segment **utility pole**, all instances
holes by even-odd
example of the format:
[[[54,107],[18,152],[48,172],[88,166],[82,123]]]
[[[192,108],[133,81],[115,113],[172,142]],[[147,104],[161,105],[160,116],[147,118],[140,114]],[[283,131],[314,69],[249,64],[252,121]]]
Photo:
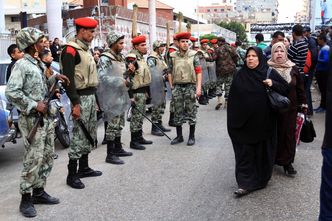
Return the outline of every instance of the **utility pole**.
[[[101,13],[101,9],[100,0],[98,0],[98,11],[99,27],[99,42],[100,42],[99,46],[101,45],[102,39],[102,24]]]
[[[60,39],[62,39],[62,29],[63,25],[62,14],[62,0],[47,0],[46,3],[47,24],[49,37],[50,40],[56,38],[54,37],[58,37]]]
[[[5,21],[4,6],[4,0],[0,0],[0,33],[4,33],[5,31]]]
[[[149,33],[150,49],[154,49],[152,47],[153,42],[156,40],[156,1],[154,0],[149,0],[149,6],[148,4],[149,10]]]

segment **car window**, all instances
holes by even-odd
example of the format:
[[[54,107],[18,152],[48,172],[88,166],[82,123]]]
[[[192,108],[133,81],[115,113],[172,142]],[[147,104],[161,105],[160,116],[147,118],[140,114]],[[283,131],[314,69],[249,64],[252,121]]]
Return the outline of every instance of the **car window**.
[[[6,80],[7,68],[9,64],[0,64],[0,85],[4,85],[6,84]]]

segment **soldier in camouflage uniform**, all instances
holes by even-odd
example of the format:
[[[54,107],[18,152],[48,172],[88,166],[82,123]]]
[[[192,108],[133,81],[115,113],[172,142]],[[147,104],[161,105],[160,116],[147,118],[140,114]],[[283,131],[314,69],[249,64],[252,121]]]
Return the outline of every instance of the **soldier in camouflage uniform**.
[[[122,98],[123,96],[122,102],[129,102],[128,90],[127,92],[125,88],[129,87],[129,82],[123,78],[129,74],[127,74],[124,56],[121,53],[124,47],[124,35],[115,31],[111,31],[107,36],[107,43],[110,48],[101,54],[98,66],[99,81],[102,87],[104,85],[112,88],[108,92],[112,93],[117,92],[116,95]],[[108,121],[105,138],[107,143],[107,153],[106,162],[113,164],[124,164],[123,160],[119,159],[119,157],[131,156],[132,152],[126,152],[123,148],[121,142],[121,135],[125,122],[124,112],[118,114],[120,106],[126,106],[124,105],[119,105],[115,106],[115,101],[110,100],[111,108],[114,110],[104,114],[108,116]],[[109,94],[103,94],[105,95],[98,98],[104,99],[100,103],[106,103],[105,99],[114,98]],[[134,72],[136,67],[131,63],[129,68]],[[117,84],[118,81],[123,82],[123,84]],[[128,100],[125,98],[128,97]]]
[[[167,52],[165,53],[166,61],[167,65],[169,65],[170,59],[171,61],[170,54],[176,51],[178,51],[178,41],[176,35],[177,34],[174,34],[173,39],[173,43],[169,48]],[[171,100],[169,109],[170,111],[170,115],[168,125],[174,127],[176,126],[174,122],[174,104],[173,100]]]
[[[146,148],[141,144],[152,144],[152,141],[146,140],[143,137],[143,129],[142,131],[143,123],[143,115],[139,112],[145,113],[146,107],[146,100],[148,96],[149,88],[151,81],[151,74],[148,65],[144,59],[143,55],[147,54],[146,37],[142,35],[132,38],[133,50],[126,57],[136,58],[139,68],[130,75],[130,79],[132,84],[129,91],[130,99],[131,97],[133,107],[132,111],[132,115],[130,123],[131,139],[130,148],[134,149],[143,150]]]
[[[46,67],[41,61],[37,54],[44,50],[43,38],[44,34],[38,29],[28,27],[21,30],[17,35],[16,41],[19,49],[25,53],[23,58],[16,62],[13,69],[7,85],[5,93],[8,100],[14,104],[21,113],[19,117],[19,126],[22,134],[25,150],[23,160],[23,169],[21,174],[20,191],[22,198],[20,205],[20,212],[26,217],[32,217],[36,216],[36,211],[33,204],[59,204],[59,199],[50,196],[43,190],[46,184],[46,180],[52,170],[54,149],[54,128],[53,117],[48,112],[48,106],[43,101],[48,92],[50,86],[56,83],[56,79],[60,79],[68,83],[68,79],[64,75],[51,76],[47,79],[45,71]],[[43,115],[43,119],[39,126],[35,135],[29,144],[27,137],[39,115]]]
[[[159,77],[161,78],[166,77],[168,76],[164,73],[167,73],[167,66],[162,56],[163,53],[165,49],[165,44],[163,44],[159,41],[155,41],[153,44],[153,50],[154,50],[149,56],[147,59],[147,62],[150,68],[152,68],[156,67],[157,69],[162,71]],[[153,123],[155,123],[159,128],[165,132],[167,132],[171,131],[171,130],[164,127],[162,123],[162,110],[166,100],[164,97],[164,102],[161,104],[157,106],[152,107],[151,119]],[[163,134],[156,126],[152,125],[151,134],[154,135],[159,136],[163,136]]]
[[[226,106],[230,87],[232,82],[233,76],[236,72],[236,65],[238,57],[235,49],[228,44],[226,42],[224,38],[220,37],[218,39],[218,43],[219,47],[216,51],[216,62],[217,84],[217,91],[216,93],[218,97],[217,105],[215,109],[219,110],[221,106],[222,87],[224,84],[224,88],[225,94],[224,96],[225,100],[225,108]]]
[[[186,32],[177,34],[177,37],[179,41],[179,51],[174,52],[170,54],[171,59],[169,63],[169,73],[171,73],[169,77],[170,84],[172,88],[172,98],[174,101],[174,120],[176,125],[177,137],[172,140],[171,144],[175,144],[183,142],[182,129],[182,124],[187,120],[189,121],[190,129],[189,138],[187,144],[190,146],[195,144],[195,131],[197,108],[195,103],[196,101],[195,94],[197,97],[201,96],[201,89],[202,77],[201,75],[202,69],[200,65],[198,56],[196,54],[197,52],[189,49],[189,41],[191,34]]]
[[[77,18],[75,22],[77,34],[75,38],[64,46],[60,59],[62,72],[69,78],[72,83],[69,87],[66,87],[67,94],[72,104],[73,128],[73,137],[72,137],[69,149],[69,158],[67,184],[73,188],[82,189],[85,187],[80,178],[97,176],[101,176],[102,172],[91,169],[88,164],[88,155],[95,146],[90,143],[77,121],[79,118],[83,121],[86,128],[94,140],[96,139],[97,122],[96,103],[96,99],[95,95],[98,82],[96,64],[89,49],[89,45],[93,39],[94,35],[94,31],[98,22],[90,18]],[[79,161],[79,167],[77,171],[77,161]]]

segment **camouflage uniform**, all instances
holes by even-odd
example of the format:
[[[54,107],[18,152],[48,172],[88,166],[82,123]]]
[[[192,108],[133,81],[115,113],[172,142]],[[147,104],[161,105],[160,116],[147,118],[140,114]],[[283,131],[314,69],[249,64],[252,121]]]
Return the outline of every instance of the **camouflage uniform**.
[[[195,87],[196,79],[196,74],[194,68],[200,66],[199,57],[197,56],[195,51],[188,50],[184,56],[185,63],[191,57],[193,57],[193,63],[191,67],[188,66],[187,68],[190,68],[192,73],[186,73],[191,76],[189,78],[181,76],[180,68],[178,69],[173,65],[177,64],[174,62],[177,56],[181,57],[180,56],[178,51],[171,54],[171,60],[169,63],[169,72],[172,73],[173,84],[174,89],[172,91],[172,99],[174,102],[174,120],[176,126],[180,126],[188,120],[189,125],[196,125],[196,119],[197,109],[195,97],[196,85]],[[183,82],[177,79],[184,79],[189,81]]]
[[[44,124],[43,127],[39,127],[35,135],[31,144],[29,144],[26,138],[32,128],[37,117],[37,113],[35,109],[37,106],[37,102],[43,100],[48,91],[48,85],[53,84],[56,78],[52,77],[48,81],[42,70],[45,68],[43,64],[32,57],[28,54],[25,54],[23,58],[16,62],[6,88],[6,96],[21,112],[19,119],[19,126],[22,134],[25,150],[23,160],[23,168],[21,176],[20,189],[21,194],[31,193],[33,188],[42,188],[46,185],[46,180],[52,170],[54,149],[54,127],[53,120],[49,115],[45,115],[43,119]]]
[[[62,71],[69,79],[71,83],[66,89],[67,94],[71,101],[72,105],[76,107],[79,105],[80,111],[80,118],[93,140],[97,140],[97,117],[96,92],[98,81],[96,64],[92,55],[90,52],[88,44],[76,38],[75,38],[66,45],[63,50],[60,58],[61,62],[60,66]],[[68,168],[67,185],[80,190],[86,186],[81,182],[80,178],[98,176],[102,175],[102,172],[91,169],[88,162],[88,156],[92,149],[96,147],[96,144],[91,144],[84,133],[77,120],[73,121],[72,137],[68,152],[69,160]],[[80,162],[77,170],[77,160]]]
[[[229,45],[225,43],[225,44],[221,45],[216,51],[216,65],[217,71],[216,69],[217,77],[217,90],[216,94],[219,96],[223,95],[222,94],[222,87],[224,84],[224,88],[225,94],[224,96],[226,100],[227,100],[231,83],[233,78],[233,76],[236,72],[237,54],[234,48],[233,48]]]

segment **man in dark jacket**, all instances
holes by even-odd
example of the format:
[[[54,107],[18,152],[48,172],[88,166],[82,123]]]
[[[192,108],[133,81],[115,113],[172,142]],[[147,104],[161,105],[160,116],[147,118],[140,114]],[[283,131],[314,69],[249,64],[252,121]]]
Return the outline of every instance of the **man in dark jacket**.
[[[11,63],[8,65],[7,70],[6,79],[6,81],[7,83],[11,74],[12,69],[17,60],[18,60],[24,56],[24,53],[20,50],[16,44],[12,44],[7,48],[7,52],[8,54],[11,58]]]
[[[331,174],[332,168],[332,70],[330,69],[327,82],[327,94],[326,103],[327,107],[326,111],[325,130],[325,134],[323,143],[322,148],[323,162],[321,174],[321,178],[320,201],[320,210],[319,221],[332,220],[332,172]],[[331,57],[331,52],[330,54],[329,64],[331,65],[332,60]]]

